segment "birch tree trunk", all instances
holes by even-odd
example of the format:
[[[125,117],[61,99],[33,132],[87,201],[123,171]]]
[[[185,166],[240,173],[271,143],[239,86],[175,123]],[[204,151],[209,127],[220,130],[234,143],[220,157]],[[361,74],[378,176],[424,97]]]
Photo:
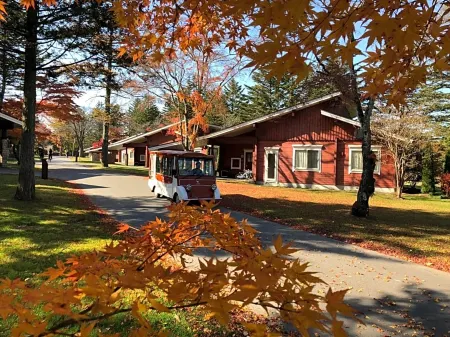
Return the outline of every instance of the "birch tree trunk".
[[[25,67],[24,76],[24,100],[22,122],[23,120],[23,129],[20,156],[20,165],[18,185],[15,196],[16,199],[23,200],[33,200],[35,196],[34,156],[35,128],[36,96],[36,75],[37,53],[37,39],[38,17],[38,5],[36,2],[35,7],[31,7],[27,10],[26,25]]]

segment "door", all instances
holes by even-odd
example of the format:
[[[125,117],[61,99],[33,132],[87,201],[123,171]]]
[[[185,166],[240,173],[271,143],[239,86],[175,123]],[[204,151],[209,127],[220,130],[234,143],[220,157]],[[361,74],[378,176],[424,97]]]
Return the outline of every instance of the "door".
[[[253,151],[251,150],[244,150],[244,170],[252,170],[253,156]]]
[[[266,148],[265,151],[265,161],[264,182],[267,183],[278,183],[278,157],[279,149],[277,148]]]

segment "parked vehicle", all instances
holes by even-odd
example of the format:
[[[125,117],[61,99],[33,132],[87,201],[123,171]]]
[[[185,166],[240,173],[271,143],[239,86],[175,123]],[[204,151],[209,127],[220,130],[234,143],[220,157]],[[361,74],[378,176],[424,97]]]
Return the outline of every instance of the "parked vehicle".
[[[194,152],[165,150],[150,152],[150,164],[148,185],[150,189],[158,197],[166,196],[176,202],[184,201],[215,200],[221,200],[220,192],[216,184],[216,178],[214,174],[214,157],[212,156]]]
[[[246,170],[242,172],[239,172],[236,176],[237,179],[245,179],[249,180],[253,178],[252,171],[250,170]]]

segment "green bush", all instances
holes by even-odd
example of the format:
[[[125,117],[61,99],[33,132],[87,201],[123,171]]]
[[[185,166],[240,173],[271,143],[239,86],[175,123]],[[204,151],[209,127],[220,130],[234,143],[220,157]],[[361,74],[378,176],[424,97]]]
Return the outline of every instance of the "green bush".
[[[445,157],[444,168],[444,173],[450,173],[450,150],[448,150]]]
[[[424,149],[423,161],[422,178],[422,193],[429,193],[434,194],[436,191],[435,180],[436,174],[436,170],[434,158],[434,153],[431,145]]]

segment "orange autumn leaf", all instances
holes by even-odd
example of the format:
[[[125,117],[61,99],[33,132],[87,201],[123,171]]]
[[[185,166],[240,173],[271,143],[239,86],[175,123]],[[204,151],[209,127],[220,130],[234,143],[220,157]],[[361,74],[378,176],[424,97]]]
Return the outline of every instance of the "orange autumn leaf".
[[[30,289],[21,281],[4,280],[0,284],[0,316],[7,318],[14,314],[17,322],[13,330],[16,336],[23,334],[34,336],[57,334],[29,309],[41,305],[46,311],[48,319],[68,328],[71,334],[87,336],[95,330],[96,323],[107,324],[107,318],[129,312],[136,320],[137,328],[129,331],[128,336],[164,335],[164,329],[154,330],[145,313],[152,309],[163,312],[169,312],[197,306],[206,313],[206,317],[213,317],[222,324],[228,324],[232,310],[251,304],[259,305],[263,310],[277,310],[285,321],[290,321],[302,332],[313,326],[324,332],[334,329],[341,333],[335,318],[337,313],[347,314],[354,312],[343,302],[344,292],[330,292],[325,296],[313,294],[314,286],[323,280],[312,278],[306,264],[262,246],[255,230],[250,228],[245,221],[237,222],[229,215],[210,207],[190,206],[182,203],[171,205],[168,219],[156,219],[136,230],[135,234],[110,243],[102,250],[85,253],[57,263],[57,268],[50,268],[41,275],[47,277],[47,281]],[[216,252],[220,250],[229,255],[228,259],[206,258],[199,261],[199,268],[195,269],[189,267],[187,258],[191,258],[196,246]],[[276,336],[267,326],[245,322],[248,332],[255,336]],[[278,250],[283,251],[286,246],[279,237],[274,242]],[[76,324],[80,319],[88,321],[80,326]],[[132,302],[125,297],[124,293],[132,295]],[[326,306],[329,314],[321,309]],[[62,282],[53,282],[60,277]],[[16,301],[18,294],[22,300]],[[87,299],[95,299],[92,303]],[[64,329],[57,332],[65,333]]]

